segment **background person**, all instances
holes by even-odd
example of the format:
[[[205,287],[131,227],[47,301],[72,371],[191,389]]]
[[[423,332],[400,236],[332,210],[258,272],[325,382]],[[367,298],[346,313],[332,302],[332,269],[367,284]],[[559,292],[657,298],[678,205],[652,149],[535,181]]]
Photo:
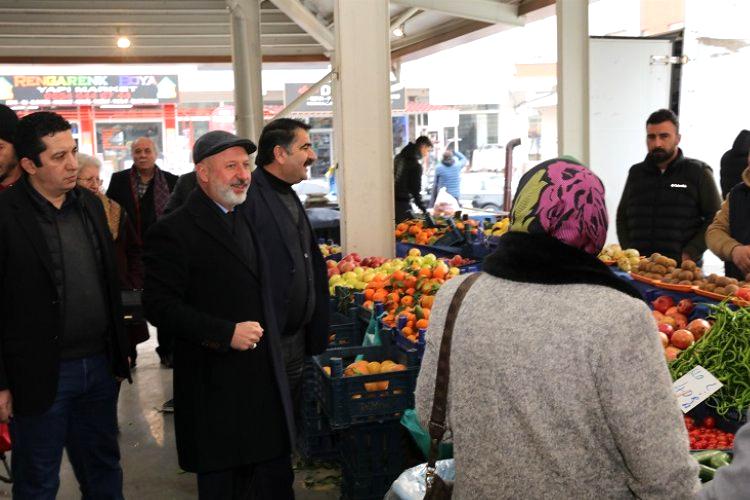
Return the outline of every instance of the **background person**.
[[[394,184],[395,206],[395,221],[398,223],[411,217],[411,203],[413,202],[422,212],[426,212],[426,208],[422,200],[421,189],[421,181],[423,172],[421,161],[434,146],[427,136],[419,136],[414,143],[410,142],[394,157]]]
[[[442,187],[445,187],[448,193],[460,202],[461,171],[467,165],[468,159],[456,149],[455,152],[447,149],[443,154],[441,162],[437,166],[435,172],[434,186],[432,192],[432,204],[434,205],[437,194]]]
[[[38,111],[19,121],[14,144],[24,176],[0,196],[0,293],[4,298],[0,303],[0,421],[9,422],[12,440],[13,497],[19,499],[55,499],[59,486],[59,471],[64,447],[85,498],[122,499],[122,474],[118,441],[116,405],[119,381],[115,377],[129,378],[127,357],[128,341],[123,329],[119,285],[111,238],[102,204],[91,192],[77,188],[76,144],[69,123],[56,113]]]
[[[454,326],[446,422],[453,439],[456,470],[454,498],[642,498],[689,499],[698,489],[698,466],[689,453],[688,437],[649,309],[636,290],[618,278],[595,257],[605,243],[608,222],[603,184],[589,169],[570,160],[556,159],[541,163],[522,176],[512,205],[510,232],[502,237],[497,251],[485,260],[483,272],[467,294]],[[448,307],[463,276],[443,284],[436,298],[415,395],[417,412],[425,429],[431,413],[438,356]]]
[[[14,184],[20,178],[22,171],[18,165],[18,161],[13,144],[18,118],[15,112],[6,105],[0,104],[0,192]]]
[[[131,168],[113,173],[110,182],[106,195],[124,208],[133,224],[139,240],[142,241],[148,229],[163,215],[171,193],[177,181],[178,177],[159,168],[156,162],[158,152],[156,144],[149,137],[139,137],[131,145],[131,152],[134,163]],[[158,345],[157,350],[163,365],[171,368],[171,358],[173,334],[157,328]],[[169,405],[165,405],[165,410],[170,410]]]
[[[721,203],[711,168],[701,161],[684,157],[680,148],[679,121],[671,110],[664,109],[651,113],[646,123],[648,153],[644,161],[630,168],[617,212],[617,235],[622,248],[635,248],[644,256],[657,252],[679,262],[688,259],[699,262],[706,248],[705,233]]]
[[[706,239],[709,249],[725,262],[725,275],[743,281],[750,273],[750,166],[746,166],[742,174],[742,182],[733,187],[721,205],[706,233]],[[746,157],[746,165],[750,165],[750,157]]]
[[[143,299],[147,316],[152,323],[176,333],[174,359],[175,432],[180,468],[196,473],[200,499],[293,499],[293,477],[290,452],[294,442],[292,411],[283,363],[281,339],[276,324],[269,286],[273,279],[262,240],[242,209],[250,182],[250,155],[256,148],[251,142],[224,131],[212,131],[197,139],[193,149],[199,188],[193,191],[184,205],[155,224],[148,233],[145,246],[146,282]]]
[[[143,270],[141,256],[141,244],[135,230],[126,213],[118,203],[108,198],[101,190],[102,181],[100,177],[101,171],[101,164],[97,158],[78,152],[77,159],[79,168],[78,172],[77,183],[80,188],[88,190],[98,197],[103,206],[110,232],[114,243],[115,255],[121,290],[139,290],[143,288]],[[136,366],[137,352],[137,344],[144,342],[149,338],[148,328],[145,321],[135,323],[131,322],[125,325],[130,344],[128,355],[131,369]]]
[[[743,181],[743,173],[747,165],[748,154],[750,154],[750,130],[742,130],[735,139],[731,149],[725,152],[722,157],[720,163],[720,181],[722,198],[725,199],[733,187]]]
[[[269,283],[281,337],[285,365],[296,416],[299,417],[304,357],[322,353],[328,345],[329,301],[326,267],[306,212],[292,186],[307,178],[307,167],[316,161],[316,156],[309,138],[309,126],[296,120],[284,118],[272,121],[265,126],[261,134],[256,162],[257,167],[252,176],[252,184],[248,193],[247,213],[269,258],[269,266],[275,270],[275,279]]]

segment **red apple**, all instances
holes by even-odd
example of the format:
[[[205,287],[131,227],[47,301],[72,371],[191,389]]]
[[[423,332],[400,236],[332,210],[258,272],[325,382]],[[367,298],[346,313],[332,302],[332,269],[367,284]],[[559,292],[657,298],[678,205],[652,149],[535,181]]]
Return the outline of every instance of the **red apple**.
[[[332,268],[336,268],[338,264],[337,263],[336,261],[332,260],[327,260],[326,263],[327,268],[331,269]]]

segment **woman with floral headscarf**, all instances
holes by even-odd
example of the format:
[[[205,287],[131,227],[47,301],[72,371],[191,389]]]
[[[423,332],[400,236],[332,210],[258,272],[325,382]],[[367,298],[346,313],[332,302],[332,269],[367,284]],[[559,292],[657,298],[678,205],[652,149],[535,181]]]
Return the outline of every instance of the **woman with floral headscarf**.
[[[675,499],[692,497],[699,487],[696,463],[690,457],[687,436],[650,311],[638,292],[612,274],[596,257],[605,242],[608,222],[603,183],[590,170],[572,159],[558,158],[539,164],[521,178],[512,206],[510,231],[501,238],[498,250],[485,260],[483,272],[469,290],[456,318],[451,353],[447,416],[448,434],[453,441],[456,472],[454,498],[562,499],[641,498]],[[416,411],[426,429],[432,406],[439,349],[449,303],[464,277],[448,281],[437,294],[416,391]]]

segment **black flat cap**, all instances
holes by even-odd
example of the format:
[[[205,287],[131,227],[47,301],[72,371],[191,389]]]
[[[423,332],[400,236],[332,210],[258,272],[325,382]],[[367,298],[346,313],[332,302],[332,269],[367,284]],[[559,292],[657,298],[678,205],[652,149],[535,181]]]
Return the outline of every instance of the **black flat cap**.
[[[257,149],[256,145],[248,139],[243,139],[235,135],[225,131],[216,130],[206,133],[197,139],[193,147],[193,162],[196,164],[206,158],[214,155],[232,147],[238,146],[244,148],[248,154],[254,153]]]

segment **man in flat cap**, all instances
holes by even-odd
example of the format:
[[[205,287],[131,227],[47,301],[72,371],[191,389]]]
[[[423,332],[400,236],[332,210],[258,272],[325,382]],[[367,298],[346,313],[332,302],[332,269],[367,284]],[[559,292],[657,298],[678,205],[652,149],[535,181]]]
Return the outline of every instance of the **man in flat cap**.
[[[268,286],[272,278],[254,227],[242,208],[251,180],[250,156],[257,149],[252,142],[223,131],[212,131],[197,139],[193,149],[198,186],[189,196],[185,204],[156,223],[146,235],[144,258],[146,273],[143,300],[147,318],[156,326],[175,332],[174,359],[174,397],[176,438],[179,463],[184,470],[197,473],[199,499],[293,499],[291,457],[293,434],[292,409],[282,356],[281,343]]]

